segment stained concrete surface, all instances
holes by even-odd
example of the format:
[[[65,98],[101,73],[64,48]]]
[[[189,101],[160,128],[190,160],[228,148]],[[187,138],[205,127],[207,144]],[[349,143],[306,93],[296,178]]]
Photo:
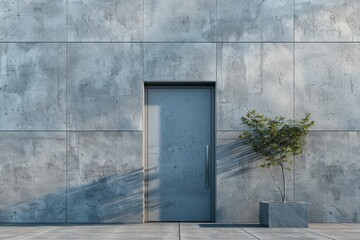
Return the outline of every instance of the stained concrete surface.
[[[309,202],[310,222],[359,222],[360,210],[360,202],[358,201],[360,194],[360,164],[358,160],[360,153],[360,132],[311,132],[307,138],[304,154],[297,158],[295,162],[295,199]]]
[[[185,5],[183,0],[174,0],[170,1],[166,0],[148,0],[144,2],[144,40],[152,42],[185,42],[189,41],[194,42],[208,42],[215,41],[216,17],[216,0],[187,0]]]
[[[143,218],[143,180],[142,143],[142,132],[78,132],[67,134],[67,201],[67,222],[77,223],[114,222],[142,222]]]
[[[103,43],[74,43],[67,46],[67,129],[80,130],[142,130],[143,90],[143,51],[142,44],[136,43],[119,43],[115,44]]]
[[[292,13],[293,5],[293,1],[275,0],[270,0],[266,1],[262,0],[254,0],[250,1],[246,0],[217,0],[217,41],[222,42],[231,42],[246,41],[250,42],[283,41],[292,41],[293,35],[293,18]]]
[[[66,80],[65,75],[65,44],[61,43],[0,43],[0,126],[0,130],[65,130],[65,111]]]
[[[90,0],[73,0],[67,2],[67,41],[125,41],[130,42],[143,41],[143,0],[110,0],[106,1]]]
[[[64,222],[66,213],[65,209],[66,195],[66,154],[65,133],[51,132],[46,133],[42,132],[0,132],[0,139],[1,162],[0,169],[0,222]]]
[[[30,0],[26,1],[16,0],[2,0],[0,3],[0,17],[1,21],[0,28],[0,41],[35,41],[39,42],[58,41],[65,41],[65,17],[66,7],[65,0],[56,0],[46,1]]]
[[[0,225],[0,239],[60,239],[64,240],[71,239],[98,239],[96,240],[105,239],[150,240],[162,239],[171,240],[195,240],[206,239],[210,240],[225,239],[242,239],[246,240],[255,239],[261,240],[266,239],[288,240],[290,239],[307,240],[323,240],[327,239],[346,240],[357,240],[360,233],[360,228],[359,224],[310,224],[309,228],[304,229],[300,228],[291,229],[285,228],[270,229],[261,227],[256,224],[224,224],[202,223],[180,223],[175,222],[171,223],[156,223],[134,224],[112,225],[57,225],[53,226],[25,225],[12,225],[8,226],[4,225]]]
[[[241,121],[241,117],[245,115],[250,110],[255,109],[262,113],[272,116],[282,115],[288,118],[292,118],[293,108],[293,50],[291,44],[275,43],[225,43],[217,45],[217,130],[242,130],[245,128]]]
[[[191,44],[177,43],[145,43],[144,48],[144,81],[190,81],[194,82],[201,81],[216,81],[216,44],[206,43],[195,43]]]
[[[304,113],[308,112],[312,113],[312,119],[317,123],[311,130],[360,130],[360,83],[357,78],[360,74],[360,70],[357,66],[360,61],[360,44],[356,43],[327,43],[323,44],[317,43],[297,43],[295,49],[295,113],[297,119],[303,117]]]
[[[295,41],[320,41],[318,42],[326,41],[346,41],[351,42],[360,40],[360,30],[359,15],[357,14],[360,10],[360,2],[357,0],[295,0],[295,14],[294,18],[295,22]]]

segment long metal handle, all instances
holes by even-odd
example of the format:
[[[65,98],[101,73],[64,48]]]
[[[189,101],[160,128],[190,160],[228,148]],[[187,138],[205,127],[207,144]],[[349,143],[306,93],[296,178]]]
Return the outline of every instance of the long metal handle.
[[[206,188],[209,188],[209,146],[207,145],[206,144],[205,160],[205,182]]]

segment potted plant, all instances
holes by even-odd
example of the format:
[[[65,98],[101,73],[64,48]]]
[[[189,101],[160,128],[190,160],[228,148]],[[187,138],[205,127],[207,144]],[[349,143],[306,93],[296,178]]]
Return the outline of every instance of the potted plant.
[[[268,169],[271,176],[275,184],[279,191],[282,202],[260,202],[260,224],[269,227],[308,227],[308,203],[304,202],[287,202],[286,172],[291,171],[292,157],[303,153],[304,147],[304,138],[309,131],[310,127],[314,125],[314,121],[310,119],[310,113],[305,114],[304,118],[300,120],[287,120],[282,116],[271,118],[259,114],[254,110],[249,112],[246,116],[241,118],[242,122],[250,128],[238,137],[247,140],[247,144],[251,145],[253,151],[266,157],[260,167]],[[281,183],[279,183],[273,171],[273,168],[281,168]]]

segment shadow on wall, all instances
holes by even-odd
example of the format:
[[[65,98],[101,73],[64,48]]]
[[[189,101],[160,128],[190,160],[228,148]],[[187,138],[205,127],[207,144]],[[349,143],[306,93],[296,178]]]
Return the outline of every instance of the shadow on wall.
[[[223,177],[228,178],[232,178],[246,173],[256,168],[253,163],[262,159],[261,155],[254,153],[250,146],[246,145],[247,140],[232,138],[230,139],[219,139],[217,147],[217,174]]]
[[[251,147],[246,144],[246,140],[239,139],[239,132],[224,132],[216,134],[218,138],[217,143],[217,203],[216,214],[218,222],[231,223],[259,223],[259,202],[264,200],[269,201],[280,201],[280,196],[271,176],[266,169],[261,169],[259,166],[263,160],[262,156],[253,152]],[[288,173],[287,177],[289,185],[288,192],[290,196],[288,200],[291,200],[293,188],[292,187],[293,174]],[[278,169],[273,171],[277,177],[279,173]]]
[[[67,222],[84,222],[88,223],[95,222],[142,222],[143,218],[143,172],[141,168],[134,171],[121,174],[112,175],[107,177],[101,178],[97,181],[88,185],[68,189],[67,206]]]
[[[110,223],[133,222],[142,222],[143,218],[143,169],[136,170],[122,174],[116,174],[105,177],[101,177],[97,180],[86,185],[59,190],[58,192],[49,193],[41,197],[29,201],[27,196],[22,197],[23,201],[10,206],[1,205],[0,218],[0,222],[5,223],[66,223]]]

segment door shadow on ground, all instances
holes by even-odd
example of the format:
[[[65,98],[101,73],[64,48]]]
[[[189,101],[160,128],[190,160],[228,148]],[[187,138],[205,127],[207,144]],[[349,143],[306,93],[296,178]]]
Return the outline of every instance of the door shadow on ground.
[[[199,224],[200,227],[205,228],[265,228],[265,227],[259,224],[218,224],[214,223],[216,224]]]

